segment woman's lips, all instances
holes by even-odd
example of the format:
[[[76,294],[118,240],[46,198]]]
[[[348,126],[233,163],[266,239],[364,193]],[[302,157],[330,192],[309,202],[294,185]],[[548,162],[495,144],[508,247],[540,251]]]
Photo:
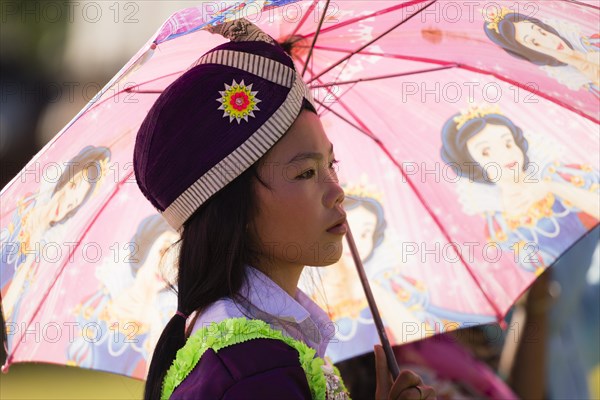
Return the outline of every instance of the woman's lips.
[[[512,162],[507,164],[505,164],[505,167],[510,169],[514,168],[517,164],[517,162],[515,161]]]
[[[347,227],[345,223],[341,223],[341,224],[336,225],[326,231],[329,232],[329,233],[343,235],[347,233]]]
[[[562,50],[564,49],[564,45],[561,43],[559,43],[558,47],[557,45],[557,50]]]

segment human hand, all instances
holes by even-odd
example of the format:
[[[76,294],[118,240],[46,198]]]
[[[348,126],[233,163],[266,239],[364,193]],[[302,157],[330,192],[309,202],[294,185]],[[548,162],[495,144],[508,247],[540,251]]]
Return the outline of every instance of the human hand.
[[[546,318],[549,309],[554,301],[560,290],[560,285],[558,285],[552,281],[552,270],[545,270],[534,282],[528,291],[523,302],[525,310],[527,314],[528,322],[534,319]]]
[[[392,382],[392,377],[389,371],[384,351],[382,345],[375,345],[376,378],[377,384],[375,396],[375,400],[436,400],[434,388],[424,385],[422,380],[418,375],[411,371],[407,370],[402,371],[394,382]]]

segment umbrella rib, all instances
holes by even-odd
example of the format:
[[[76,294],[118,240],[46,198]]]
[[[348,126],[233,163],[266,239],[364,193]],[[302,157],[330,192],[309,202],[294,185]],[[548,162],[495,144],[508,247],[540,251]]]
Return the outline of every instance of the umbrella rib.
[[[85,237],[91,228],[108,205],[111,199],[120,191],[121,187],[124,183],[128,183],[128,181],[134,174],[133,170],[119,182],[113,192],[91,220],[81,237],[76,246],[72,247],[72,250],[56,274],[51,284],[47,289],[37,307],[31,316],[27,324],[31,323],[39,313],[45,301],[54,287],[60,276],[82,243]],[[10,366],[18,348],[21,341],[22,343],[23,333],[22,333],[11,352],[7,357],[5,363],[6,368]]]
[[[338,103],[365,129],[359,129],[375,142],[391,161],[399,170],[401,174],[417,197],[418,199],[435,223],[448,243],[453,243],[448,233],[443,226],[441,222],[427,203],[418,189],[407,175],[402,167],[391,154],[383,142],[373,134],[359,118],[353,114],[343,102],[338,99]],[[502,320],[502,314],[496,304],[483,289],[483,285],[468,263],[465,261],[461,252],[457,251],[457,255],[467,270],[471,277],[480,289],[482,294],[495,313],[498,321]],[[341,115],[333,110],[320,102],[318,102],[335,115],[339,117],[347,123],[347,119],[341,117]],[[350,124],[354,127],[356,125]]]
[[[377,56],[387,58],[406,60],[420,62],[425,62],[434,64],[445,65],[452,65],[457,64],[453,61],[447,61],[436,59],[429,58],[425,57],[409,56],[398,54],[381,52],[377,52],[367,51],[362,50],[356,53],[357,54],[371,56]],[[350,53],[351,51],[346,49],[342,49],[333,47],[321,46],[318,45],[314,48],[321,50],[331,51],[333,52]]]
[[[126,88],[115,93],[111,96],[99,101],[100,97],[110,89],[118,80],[111,81],[101,90],[102,94],[96,94],[97,99],[93,99],[88,102],[85,107],[62,128],[29,162],[26,166],[34,162],[49,148],[78,120],[86,113],[90,112],[95,108],[116,97],[120,94],[132,92],[133,89],[169,76],[180,74],[185,71],[180,71],[162,76],[144,82],[132,87]],[[0,192],[0,196],[4,194],[21,175],[17,174],[4,186]],[[142,90],[137,93],[160,93],[162,92],[149,91],[143,92]]]
[[[423,57],[407,56],[402,55],[398,54],[381,52],[376,52],[360,50],[356,52],[356,54],[372,56],[380,56],[380,57],[397,59],[413,61],[421,62],[425,62],[443,65],[451,65],[456,63],[454,62],[441,60]],[[353,52],[347,49],[343,49],[332,47],[318,45],[314,48],[321,50],[336,52],[347,53],[349,54]]]
[[[382,53],[378,53],[361,51],[359,54],[370,55],[374,55],[419,62],[424,62],[441,65],[454,65],[455,67],[486,75],[490,75],[501,81],[517,86],[545,99],[554,103],[575,113],[597,124],[600,124],[600,119],[597,119],[590,115],[543,92],[510,79],[490,71],[460,63],[456,64],[447,61],[420,57],[404,56],[396,54]],[[316,46],[317,49],[321,49],[342,52],[348,52],[348,50]]]
[[[370,131],[364,123],[350,110],[348,106],[346,106],[344,102],[341,101],[341,97],[336,95],[332,92],[330,87],[326,87],[327,90],[335,99],[346,111],[350,115],[354,118],[355,121],[363,127],[365,131]],[[332,111],[330,107],[325,107],[330,111]],[[374,136],[371,132],[369,135],[374,137]],[[318,81],[321,82],[320,78]]]
[[[333,30],[338,29],[351,24],[373,17],[386,14],[397,10],[405,8],[412,5],[421,3],[427,0],[415,0],[410,2],[409,2],[398,5],[393,6],[386,9],[380,10],[367,15],[364,15],[353,18],[321,30],[321,33],[326,33]],[[317,32],[312,32],[304,36],[307,37],[314,35]]]
[[[328,9],[331,0],[327,0],[322,14],[315,34],[312,41],[307,57],[302,70],[301,76],[304,77],[306,70],[311,58],[314,48],[315,44],[317,40]]]
[[[535,88],[506,77],[501,76],[493,72],[470,66],[463,64],[459,64],[458,67],[467,70],[474,72],[493,76],[497,79],[528,91],[547,100],[552,102],[577,114],[597,124],[600,124],[600,119],[597,119],[592,116],[585,113],[576,108],[553,97]]]
[[[351,126],[372,139],[377,142],[380,140],[375,137],[374,137],[367,131],[361,127],[351,121],[325,104],[319,100],[315,99],[316,102],[325,108],[330,112]]]
[[[423,73],[432,72],[453,68],[458,66],[458,64],[449,65],[440,67],[401,73],[391,74],[358,79],[345,81],[336,81],[331,83],[327,83],[319,85],[315,85],[311,86],[311,89],[316,88],[321,88],[331,86],[337,86],[356,83],[373,81],[378,80],[406,76]]]
[[[580,6],[592,8],[596,10],[600,10],[600,7],[592,5],[592,4],[583,3],[583,2],[575,0],[561,0],[568,3],[575,4]]]
[[[306,21],[308,17],[319,1],[320,0],[314,0],[313,2],[306,11],[304,15],[300,21],[297,25],[294,30],[290,36],[292,37],[296,35],[299,30],[303,25]]]
[[[318,81],[322,85],[315,86],[315,88],[320,87],[326,88],[328,92],[329,93],[333,96],[334,96],[336,101],[340,103],[344,108],[350,114],[358,121],[362,124],[359,119],[355,116],[343,102],[341,102],[341,98],[352,90],[357,83],[355,83],[347,90],[341,95],[337,96],[333,93],[328,85],[323,83],[320,78]],[[310,72],[313,73],[312,69]],[[365,128],[366,130],[366,126],[365,124]]]
[[[367,47],[374,43],[394,30],[406,22],[407,22],[415,16],[435,3],[438,0],[433,0],[417,11],[406,18],[402,20],[375,38],[372,39],[340,60],[334,63],[316,76],[312,77],[309,83],[315,80],[336,67],[343,62],[347,60]]]
[[[159,94],[163,92],[163,90],[156,89],[154,90],[127,90],[128,93],[132,93],[149,94]]]

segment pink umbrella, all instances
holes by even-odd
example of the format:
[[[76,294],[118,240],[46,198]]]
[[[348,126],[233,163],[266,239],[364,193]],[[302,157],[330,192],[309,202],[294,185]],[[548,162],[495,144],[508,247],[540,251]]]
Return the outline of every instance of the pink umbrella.
[[[277,21],[263,25],[269,33],[288,42],[300,68],[305,68],[320,107],[321,118],[341,160],[339,173],[347,191],[346,211],[391,343],[404,343],[461,327],[501,320],[512,304],[544,269],[598,224],[598,153],[586,150],[598,147],[599,99],[595,80],[575,87],[575,75],[580,83],[586,80],[585,68],[600,69],[596,38],[599,8],[571,2],[516,2],[513,11],[484,3],[480,5],[414,1],[397,4],[370,2],[364,10],[328,9],[325,20],[310,18],[287,26]],[[328,309],[336,325],[336,342],[329,345],[329,354],[335,362],[369,351],[379,340],[349,250],[339,263],[320,271],[324,288],[315,288],[309,276],[305,288]],[[555,32],[559,45],[588,58],[585,67],[556,62],[532,54],[526,46],[551,46],[540,33],[517,38],[508,35],[515,21],[531,31]],[[305,16],[314,4],[307,2]]]
[[[598,85],[589,71],[598,68],[594,50],[599,9],[583,2],[515,2],[512,10],[467,4],[423,1],[352,3],[352,9],[344,9],[341,2],[248,2],[228,11],[231,18],[245,16],[287,47],[313,88],[321,119],[341,161],[339,176],[348,194],[346,204],[355,242],[392,344],[410,342],[441,332],[502,319],[513,302],[541,272],[598,223]],[[224,41],[202,29],[208,21],[223,21],[222,15],[207,17],[205,7],[190,8],[173,15],[99,95],[2,190],[2,303],[10,337],[8,364],[26,360],[71,364],[143,377],[155,334],[162,328],[160,316],[171,316],[174,304],[161,279],[156,279],[157,256],[176,236],[155,219],[155,213],[139,193],[132,176],[131,151],[136,129],[160,91],[175,79],[205,51]],[[306,283],[303,287],[318,301],[327,306],[336,324],[336,341],[329,346],[329,355],[337,361],[372,350],[379,338],[348,252],[337,264],[323,270],[323,291]],[[53,169],[87,164],[86,154],[94,153],[92,178],[101,177],[90,194],[86,184],[94,179],[83,179],[83,187],[75,186],[57,201],[56,182],[47,177]],[[553,50],[541,37],[550,25],[580,63],[557,54],[564,61],[541,61],[526,51],[536,42]],[[30,233],[27,215],[35,210],[46,219],[45,229]],[[123,295],[138,299],[139,309],[126,309]],[[524,22],[508,36],[503,25]],[[34,175],[54,184],[47,187],[32,179]],[[464,133],[469,126],[478,123],[477,134]],[[74,204],[67,219],[63,204]],[[149,258],[137,257],[143,246]]]
[[[598,69],[596,33],[597,7],[569,2],[516,2],[512,11],[498,6],[415,1],[396,4],[371,2],[363,9],[342,9],[312,2],[293,4],[304,11],[267,21],[260,26],[289,47],[305,77],[312,83],[322,120],[342,162],[339,174],[346,187],[348,217],[392,343],[411,341],[459,327],[500,320],[514,301],[546,267],[598,223],[598,171],[590,166],[598,165],[598,156],[585,150],[589,145],[597,149],[598,99],[595,81],[587,81],[586,68],[536,55],[526,46],[551,46],[538,37],[508,36],[515,21],[530,29],[546,29],[560,38],[562,44],[587,57],[586,67]],[[329,355],[336,361],[369,351],[379,339],[349,251],[339,263],[322,271],[324,288],[303,287],[328,308],[336,324],[336,343],[330,344]],[[466,144],[470,132],[462,127],[473,123],[500,126],[511,134],[513,153],[502,154],[497,142],[482,155],[474,157]],[[483,163],[490,182],[484,183],[476,164]],[[549,117],[539,121],[540,109]],[[484,137],[472,146],[484,146]],[[569,130],[569,141],[560,134]],[[570,19],[563,18],[567,9]]]
[[[221,43],[226,39],[198,30],[238,16],[245,8],[224,3],[225,8],[217,12],[212,2],[174,14],[86,107],[49,142],[1,192],[1,264],[0,269],[3,317],[6,324],[8,358],[4,368],[15,362],[34,361],[72,365],[118,373],[139,378],[145,377],[149,357],[164,325],[175,311],[176,299],[159,270],[159,262],[170,244],[177,240],[177,235],[145,200],[137,187],[133,173],[132,157],[135,134],[145,115],[162,90],[181,74],[206,50]],[[258,1],[247,6],[258,5],[266,10],[287,1]],[[169,266],[166,256],[162,265]]]

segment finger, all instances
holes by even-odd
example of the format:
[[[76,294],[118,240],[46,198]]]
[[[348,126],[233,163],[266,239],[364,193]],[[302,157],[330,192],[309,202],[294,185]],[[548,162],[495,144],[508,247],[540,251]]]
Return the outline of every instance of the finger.
[[[391,375],[388,369],[387,362],[384,351],[381,345],[375,345],[374,350],[375,355],[376,371],[376,380],[377,384],[376,389],[376,399],[379,400],[388,398],[388,394],[392,385],[392,380]]]
[[[396,379],[391,388],[389,398],[394,399],[398,398],[400,395],[400,393],[413,387],[419,385],[423,383],[421,379],[418,375],[413,372],[409,370],[403,370]],[[419,399],[419,393],[418,389],[412,389],[416,394],[416,399]]]
[[[436,393],[432,386],[421,386],[421,390],[423,395],[422,400],[435,400],[436,398]]]
[[[389,400],[425,400],[425,395],[421,389],[420,391],[420,387],[412,386],[402,391],[398,394],[394,394],[390,393]]]
[[[399,400],[436,400],[436,392],[431,386],[419,385],[417,386],[413,386],[403,391],[396,397],[390,397],[390,399]]]

